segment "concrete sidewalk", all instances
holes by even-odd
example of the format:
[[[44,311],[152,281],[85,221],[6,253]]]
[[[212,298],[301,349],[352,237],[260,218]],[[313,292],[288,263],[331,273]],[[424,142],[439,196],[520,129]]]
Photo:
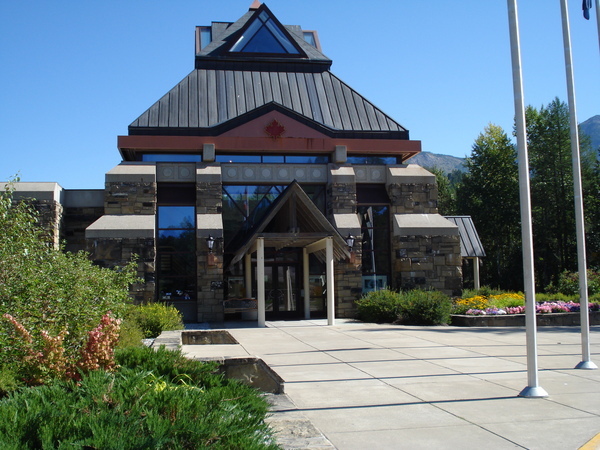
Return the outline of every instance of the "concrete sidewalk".
[[[581,360],[581,337],[579,327],[538,327],[538,361],[540,386],[550,394],[546,399],[518,398],[519,392],[527,386],[525,328],[487,328],[419,327],[368,324],[338,319],[332,328],[321,320],[266,323],[268,328],[258,329],[252,323],[224,325],[240,344],[231,346],[183,346],[183,351],[194,357],[253,355],[262,359],[285,380],[285,391],[291,404],[278,408],[278,416],[289,413],[291,417],[308,419],[337,449],[395,448],[421,448],[502,449],[506,448],[557,449],[600,448],[594,437],[600,432],[600,370],[573,369]],[[592,360],[600,365],[600,326],[593,326],[590,333]],[[326,440],[316,440],[304,446],[312,448],[326,447]]]

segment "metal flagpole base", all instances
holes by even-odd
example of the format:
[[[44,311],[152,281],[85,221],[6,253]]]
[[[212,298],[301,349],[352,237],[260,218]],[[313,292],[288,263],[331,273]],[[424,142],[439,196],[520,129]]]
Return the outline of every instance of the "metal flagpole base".
[[[539,387],[532,387],[528,386],[519,393],[520,398],[521,397],[534,398],[541,398],[548,397],[549,395],[544,389],[538,386]]]
[[[591,361],[583,361],[576,365],[575,369],[587,369],[589,370],[598,369],[598,366],[594,363]]]

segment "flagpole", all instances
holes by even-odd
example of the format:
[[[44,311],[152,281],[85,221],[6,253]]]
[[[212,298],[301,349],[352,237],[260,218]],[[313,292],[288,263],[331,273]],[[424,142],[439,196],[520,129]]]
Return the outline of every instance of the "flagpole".
[[[535,293],[531,212],[529,174],[526,133],[525,110],[522,78],[517,6],[516,0],[507,0],[509,21],[515,114],[516,131],[518,155],[519,188],[520,196],[521,226],[523,249],[523,267],[526,304],[526,338],[528,386],[520,392],[519,396],[532,398],[547,397],[548,393],[538,384]]]
[[[597,369],[596,365],[591,361],[589,337],[589,316],[587,270],[585,240],[583,202],[580,159],[578,126],[576,112],[576,105],[569,21],[567,0],[561,0],[561,12],[566,73],[570,122],[570,136],[572,156],[576,228],[578,264],[579,278],[581,334],[582,346],[582,361],[575,367],[579,369]]]
[[[596,12],[597,24],[598,32],[599,50],[600,52],[600,0],[595,0]]]

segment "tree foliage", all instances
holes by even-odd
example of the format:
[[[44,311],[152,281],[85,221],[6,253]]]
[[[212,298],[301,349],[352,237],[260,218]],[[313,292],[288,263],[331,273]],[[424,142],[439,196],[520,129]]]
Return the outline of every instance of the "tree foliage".
[[[435,167],[427,169],[436,176],[436,181],[438,189],[438,213],[445,216],[448,215],[452,215],[456,214],[456,184],[452,182],[451,178],[444,173],[442,169],[441,169]]]
[[[556,280],[563,271],[577,271],[577,258],[572,156],[570,134],[569,110],[566,104],[555,98],[551,103],[538,109],[528,106],[526,113],[528,144],[531,178],[531,192],[536,280],[537,284],[543,287]],[[583,184],[589,194],[594,182],[593,168],[595,159],[588,140],[582,139],[580,144],[581,175]]]
[[[535,278],[538,289],[542,290],[557,280],[562,272],[578,272],[574,207],[573,171],[568,106],[557,98],[539,109],[529,106],[526,112],[534,245]],[[500,126],[489,125],[474,143],[471,156],[466,161],[467,172],[463,177],[457,190],[457,213],[471,215],[481,238],[487,255],[481,273],[482,283],[511,290],[522,290],[522,269],[518,173],[516,149]],[[583,187],[587,252],[590,269],[600,266],[600,157],[592,150],[589,138],[582,136],[580,140],[581,175]]]
[[[481,273],[482,283],[494,286],[501,286],[506,289],[518,290],[522,283],[522,276],[519,200],[517,156],[515,147],[504,130],[498,126],[491,124],[477,138],[472,148],[471,156],[466,159],[467,172],[463,177],[457,191],[457,209],[459,213],[471,216],[477,229],[487,256]]]

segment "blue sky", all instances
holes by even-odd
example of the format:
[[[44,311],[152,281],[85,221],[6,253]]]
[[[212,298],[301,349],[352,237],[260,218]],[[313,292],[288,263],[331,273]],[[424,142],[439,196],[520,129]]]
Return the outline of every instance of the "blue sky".
[[[104,174],[121,161],[116,145],[117,136],[127,134],[127,126],[193,69],[195,25],[209,25],[211,21],[235,21],[246,12],[252,0],[121,0],[83,1],[5,0],[0,2],[0,134],[1,149],[0,178],[4,180],[19,172],[22,181],[56,181],[66,189],[104,188]],[[270,0],[265,3],[282,22],[318,31],[324,54],[333,60],[332,72],[410,130],[411,139],[422,140],[422,150],[461,157],[469,155],[474,141],[488,123],[495,123],[511,134],[514,114],[507,8],[504,0],[372,0],[368,2],[351,0]],[[536,107],[547,104],[555,97],[567,100],[559,0],[520,0],[518,4],[522,49],[525,102]],[[578,116],[580,122],[600,113],[600,60],[595,10],[590,21],[583,20],[580,0],[569,1]]]

